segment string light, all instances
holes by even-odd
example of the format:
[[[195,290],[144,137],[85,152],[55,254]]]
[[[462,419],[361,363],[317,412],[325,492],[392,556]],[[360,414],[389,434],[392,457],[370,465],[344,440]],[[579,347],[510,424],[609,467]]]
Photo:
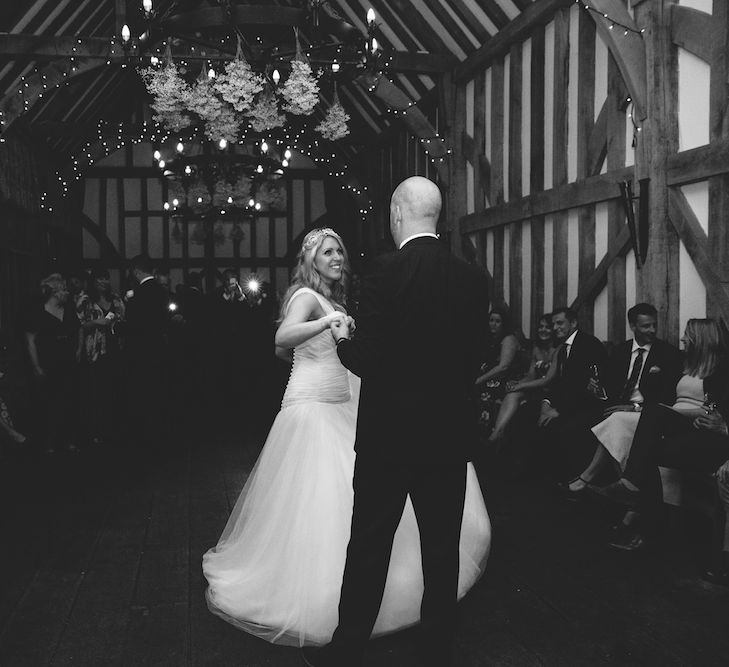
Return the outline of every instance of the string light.
[[[593,13],[600,17],[605,21],[609,23],[608,29],[612,31],[617,26],[623,29],[623,35],[626,36],[630,33],[636,34],[642,37],[643,33],[645,32],[645,28],[636,29],[610,17],[608,14],[590,5],[584,0],[575,0],[575,4],[577,4],[584,8],[585,10]]]

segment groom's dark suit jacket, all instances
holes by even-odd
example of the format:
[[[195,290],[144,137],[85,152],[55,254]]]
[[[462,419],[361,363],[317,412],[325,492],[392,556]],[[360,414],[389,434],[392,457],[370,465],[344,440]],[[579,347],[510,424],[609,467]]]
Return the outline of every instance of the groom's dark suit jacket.
[[[638,387],[646,403],[662,403],[672,406],[676,396],[676,385],[682,374],[683,366],[681,354],[678,348],[657,338],[652,344],[650,350],[643,363],[643,369]],[[624,402],[621,397],[627,383],[632,357],[633,339],[614,347],[610,355],[606,384],[606,390],[611,404]]]
[[[355,448],[358,453],[378,457],[385,461],[433,464],[466,460],[476,438],[476,413],[474,384],[488,337],[488,295],[486,278],[478,269],[451,255],[446,245],[434,237],[420,237],[410,241],[400,250],[378,258],[362,285],[356,332],[351,340],[340,342],[337,349],[342,364],[362,379]]]

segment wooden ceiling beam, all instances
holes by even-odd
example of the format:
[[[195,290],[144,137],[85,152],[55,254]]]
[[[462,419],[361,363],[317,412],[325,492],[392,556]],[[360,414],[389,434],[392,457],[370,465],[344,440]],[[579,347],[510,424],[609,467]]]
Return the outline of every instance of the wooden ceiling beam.
[[[492,38],[469,56],[454,69],[454,82],[463,83],[474,77],[476,73],[485,69],[491,61],[504,55],[509,51],[514,42],[526,39],[535,27],[548,23],[554,16],[558,9],[574,4],[574,0],[541,0],[530,5],[519,16],[509,23]]]
[[[719,43],[725,27],[711,15],[686,6],[671,5],[671,34],[673,42],[706,62],[711,63],[715,45]]]

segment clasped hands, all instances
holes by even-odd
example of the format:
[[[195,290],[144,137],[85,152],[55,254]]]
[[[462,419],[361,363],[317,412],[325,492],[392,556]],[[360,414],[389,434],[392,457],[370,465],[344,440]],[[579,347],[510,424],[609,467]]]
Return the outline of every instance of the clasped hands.
[[[319,319],[330,329],[330,330],[335,341],[344,338],[349,338],[355,329],[355,323],[352,317],[340,311],[336,311]]]

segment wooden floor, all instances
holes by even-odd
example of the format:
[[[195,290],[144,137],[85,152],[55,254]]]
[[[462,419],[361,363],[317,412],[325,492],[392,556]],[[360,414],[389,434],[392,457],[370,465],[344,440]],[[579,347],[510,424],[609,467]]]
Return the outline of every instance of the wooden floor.
[[[124,447],[105,448],[51,461],[30,453],[6,453],[1,462],[0,579],[0,663],[1,667],[59,665],[114,666],[299,666],[298,650],[268,645],[237,630],[210,614],[205,606],[201,556],[217,540],[232,505],[263,443],[269,420],[242,413],[231,424],[217,418],[204,428],[188,423],[170,438],[168,451],[157,460]],[[457,664],[463,667],[494,665],[729,665],[729,590],[700,581],[703,552],[699,530],[673,536],[676,542],[658,553],[630,554],[611,551],[604,544],[613,513],[602,506],[569,504],[524,476],[508,482],[496,466],[479,469],[494,524],[492,553],[486,574],[461,604]],[[402,633],[371,643],[367,664],[379,667],[414,667],[411,635]]]

